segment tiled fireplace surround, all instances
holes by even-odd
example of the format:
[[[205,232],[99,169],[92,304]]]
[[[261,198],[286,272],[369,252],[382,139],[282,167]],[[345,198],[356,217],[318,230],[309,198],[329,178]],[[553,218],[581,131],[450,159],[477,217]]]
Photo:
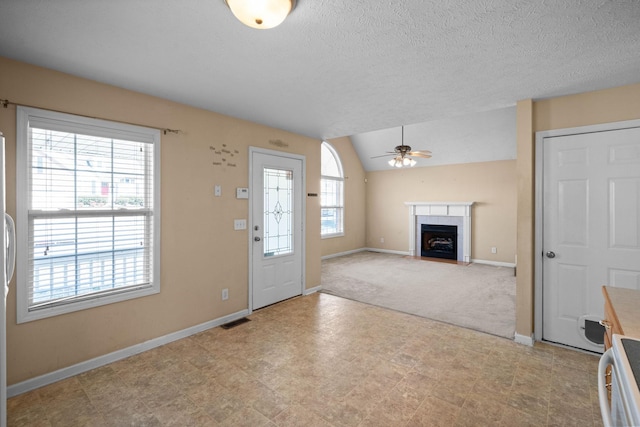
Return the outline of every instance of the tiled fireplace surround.
[[[409,217],[409,234],[410,238],[409,247],[410,256],[420,256],[421,252],[421,224],[454,225],[458,227],[457,254],[457,261],[470,262],[471,258],[471,208],[474,202],[404,202],[410,208]]]

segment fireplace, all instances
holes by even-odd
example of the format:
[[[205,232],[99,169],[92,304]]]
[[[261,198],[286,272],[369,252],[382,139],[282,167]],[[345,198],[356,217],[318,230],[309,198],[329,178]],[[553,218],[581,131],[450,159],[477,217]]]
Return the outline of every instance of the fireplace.
[[[422,243],[421,250],[421,256],[457,260],[457,242],[458,238],[457,233],[457,226],[453,225],[421,224],[421,239]]]
[[[458,237],[456,243],[457,249],[456,260],[465,263],[471,262],[471,233],[472,229],[471,216],[473,201],[469,202],[404,202],[409,208],[409,222],[408,226],[409,232],[409,256],[420,256],[422,251],[421,225],[426,224],[445,225],[456,226]]]

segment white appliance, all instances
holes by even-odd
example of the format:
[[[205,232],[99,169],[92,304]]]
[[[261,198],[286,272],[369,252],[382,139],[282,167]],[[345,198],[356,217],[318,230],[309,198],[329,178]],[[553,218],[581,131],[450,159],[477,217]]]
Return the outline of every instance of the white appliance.
[[[2,133],[0,131],[0,213],[5,217],[4,221],[0,219],[0,248],[4,248],[5,256],[1,256],[0,281],[2,282],[0,292],[2,296],[2,300],[0,306],[0,427],[6,427],[7,419],[7,407],[6,403],[7,397],[6,360],[6,301],[9,288],[8,286],[13,274],[15,262],[15,226],[12,218],[6,213],[5,184],[5,141]]]
[[[640,426],[640,339],[614,334],[611,348],[606,351],[600,359],[598,371],[598,386],[599,400],[603,421],[605,427],[616,426]],[[610,386],[611,390],[611,403],[609,403],[607,393],[607,379],[605,375],[606,367],[611,366]]]

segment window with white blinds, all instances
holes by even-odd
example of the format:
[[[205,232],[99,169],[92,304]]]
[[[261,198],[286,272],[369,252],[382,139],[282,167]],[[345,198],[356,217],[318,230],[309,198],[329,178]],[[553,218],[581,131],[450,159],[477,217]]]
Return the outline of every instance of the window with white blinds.
[[[158,130],[30,108],[20,107],[18,111],[18,210],[17,214],[18,262],[18,321],[23,322],[152,294],[159,292],[159,169],[160,135]]]

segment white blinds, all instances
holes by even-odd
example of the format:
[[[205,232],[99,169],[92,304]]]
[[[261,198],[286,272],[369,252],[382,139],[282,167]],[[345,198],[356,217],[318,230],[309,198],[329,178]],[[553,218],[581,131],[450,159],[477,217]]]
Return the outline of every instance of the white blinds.
[[[27,251],[27,310],[32,311],[154,286],[154,276],[154,219],[155,215],[154,184],[154,140],[148,134],[47,118],[31,117],[29,121],[27,142],[28,184],[27,216],[28,224]]]

